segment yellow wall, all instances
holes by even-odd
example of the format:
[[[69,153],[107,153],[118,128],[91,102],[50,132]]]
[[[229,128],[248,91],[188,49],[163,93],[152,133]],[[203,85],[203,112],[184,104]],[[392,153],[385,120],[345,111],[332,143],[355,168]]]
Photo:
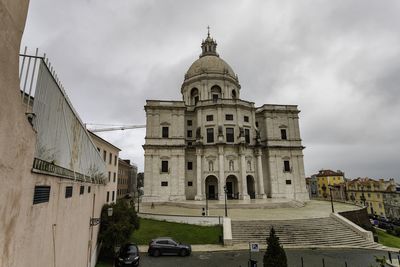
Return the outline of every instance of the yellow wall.
[[[386,216],[384,206],[383,200],[383,196],[384,192],[364,191],[365,201],[365,206],[367,206],[367,208],[368,214],[372,214],[371,206],[372,206],[374,214],[382,216]],[[358,191],[350,190],[347,193],[350,200],[352,199],[351,196],[353,194],[355,198],[355,203],[364,205],[364,201],[361,201],[362,191]]]
[[[322,197],[324,192],[322,189],[323,187],[324,184],[326,188],[326,194],[329,195],[329,190],[328,186],[332,186],[337,185],[344,183],[344,177],[342,176],[327,176],[323,177],[317,177],[318,193],[319,196]]]

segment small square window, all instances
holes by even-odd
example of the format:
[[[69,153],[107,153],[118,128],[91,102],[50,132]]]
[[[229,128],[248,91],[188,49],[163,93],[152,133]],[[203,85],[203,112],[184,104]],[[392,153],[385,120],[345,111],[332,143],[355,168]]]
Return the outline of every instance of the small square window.
[[[188,130],[187,133],[187,137],[192,137],[192,130]]]
[[[192,170],[193,168],[193,163],[189,161],[188,163],[187,161],[187,168],[188,170]]]
[[[65,198],[71,198],[73,193],[73,187],[71,186],[66,186],[65,191]]]
[[[207,115],[206,117],[206,121],[213,121],[213,115]]]
[[[244,116],[244,122],[249,122],[249,117],[248,116]]]
[[[291,184],[291,180],[286,180],[286,184],[289,185]]]
[[[225,117],[226,120],[233,121],[233,115],[231,114],[226,114]]]
[[[168,138],[169,136],[169,127],[162,127],[162,138]]]
[[[187,120],[187,126],[192,126],[192,120]]]
[[[82,184],[80,187],[80,195],[84,194],[84,187]]]
[[[166,181],[161,181],[161,186],[168,186],[168,182]]]
[[[193,186],[193,182],[192,181],[188,181],[188,185],[189,187]]]

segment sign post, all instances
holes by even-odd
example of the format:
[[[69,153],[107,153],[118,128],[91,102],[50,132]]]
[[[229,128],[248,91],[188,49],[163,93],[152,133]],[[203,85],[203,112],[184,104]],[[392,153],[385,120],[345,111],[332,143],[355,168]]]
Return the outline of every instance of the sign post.
[[[249,259],[248,266],[251,267],[257,267],[257,262],[256,260],[252,260],[251,255],[252,252],[259,252],[259,244],[257,243],[249,243]]]

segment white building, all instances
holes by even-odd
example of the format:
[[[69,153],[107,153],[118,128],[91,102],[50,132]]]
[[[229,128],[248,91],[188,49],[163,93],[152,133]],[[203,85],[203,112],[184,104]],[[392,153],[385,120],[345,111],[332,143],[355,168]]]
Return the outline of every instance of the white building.
[[[274,105],[266,104],[255,108],[254,103],[240,99],[241,87],[237,76],[232,69],[216,52],[217,43],[208,35],[201,45],[202,53],[199,59],[192,64],[185,75],[181,90],[183,101],[147,100],[145,108],[147,123],[145,143],[145,164],[144,201],[171,201],[186,200],[223,199],[226,187],[228,198],[242,199],[271,197],[304,200],[308,199],[305,180],[303,157],[298,118],[299,111],[295,105]]]

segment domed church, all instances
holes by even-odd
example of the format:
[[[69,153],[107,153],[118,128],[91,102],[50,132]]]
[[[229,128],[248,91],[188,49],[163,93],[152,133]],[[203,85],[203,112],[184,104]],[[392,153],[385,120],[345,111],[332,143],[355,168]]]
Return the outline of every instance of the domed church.
[[[199,58],[190,67],[186,73],[181,87],[182,101],[147,100],[145,105],[146,117],[146,135],[143,147],[145,151],[144,190],[143,201],[156,202],[211,199],[216,200],[227,198],[243,200],[252,199],[279,198],[303,201],[309,199],[306,189],[303,157],[299,126],[299,111],[296,105],[279,105],[265,104],[257,108],[253,103],[240,98],[241,88],[238,77],[233,70],[217,53],[217,43],[208,35],[201,45],[202,52]]]

